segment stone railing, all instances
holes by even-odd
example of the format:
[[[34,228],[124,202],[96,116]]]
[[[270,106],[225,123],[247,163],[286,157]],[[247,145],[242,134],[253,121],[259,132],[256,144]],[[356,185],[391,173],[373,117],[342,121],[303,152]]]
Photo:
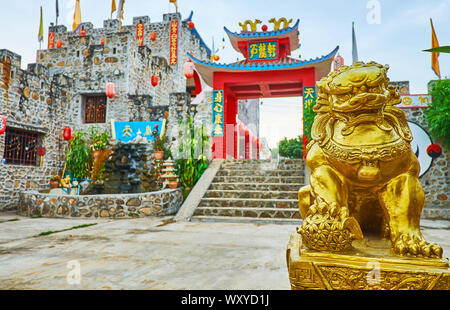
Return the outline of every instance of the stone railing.
[[[95,195],[81,195],[77,196],[45,194],[35,191],[21,192],[18,213],[25,216],[38,217],[67,218],[65,217],[88,218],[135,218],[149,216],[162,216],[171,215],[177,213],[183,202],[182,189],[168,190],[147,193],[125,194]]]

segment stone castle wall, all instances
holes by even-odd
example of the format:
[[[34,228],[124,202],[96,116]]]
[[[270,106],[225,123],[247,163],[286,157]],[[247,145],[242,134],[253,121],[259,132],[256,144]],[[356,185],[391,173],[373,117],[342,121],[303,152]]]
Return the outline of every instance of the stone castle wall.
[[[123,25],[119,31],[119,20],[105,20],[103,28],[95,29],[91,23],[83,23],[86,36],[80,36],[69,31],[62,25],[49,27],[49,32],[55,32],[55,42],[61,40],[64,45],[60,48],[38,50],[37,55],[37,63],[29,65],[27,70],[20,69],[21,56],[6,50],[0,50],[0,114],[6,116],[8,128],[16,128],[39,133],[46,151],[42,167],[37,166],[7,165],[0,163],[0,210],[17,208],[19,191],[48,189],[50,177],[58,175],[62,172],[67,144],[62,138],[62,129],[67,126],[71,127],[73,132],[77,130],[87,131],[89,127],[94,125],[110,131],[111,120],[122,121],[168,120],[167,132],[178,132],[179,120],[184,118],[189,113],[196,114],[196,107],[190,105],[191,96],[186,91],[186,79],[183,72],[183,65],[186,60],[188,51],[201,59],[207,59],[207,49],[181,18],[181,14],[164,14],[162,22],[151,23],[149,16],[135,17],[132,25]],[[106,123],[84,124],[84,96],[89,95],[105,95],[105,85],[109,82],[114,82],[116,97],[107,99]],[[177,65],[168,65],[170,25],[171,20],[179,20],[178,57]],[[136,24],[144,23],[144,46],[139,46],[136,37]],[[4,159],[5,135],[0,135],[0,159]],[[159,84],[155,87],[151,85],[151,75],[159,76]],[[156,41],[150,41],[150,34],[153,30],[157,35]],[[173,145],[177,145],[178,134],[171,137]],[[103,36],[106,44],[100,43]]]
[[[427,218],[444,219],[450,219],[450,173],[449,169],[450,163],[450,150],[443,149],[442,155],[438,158],[434,159],[430,168],[420,179],[422,185],[425,193],[426,203],[423,216]],[[403,109],[407,118],[407,120],[420,126],[430,135],[423,108],[413,108],[411,109]],[[441,146],[440,141],[433,141]],[[427,150],[420,149],[419,151],[423,152]]]
[[[20,56],[6,50],[0,50],[0,114],[6,116],[8,128],[15,128],[38,133],[42,147],[46,147],[46,153],[41,167],[16,165],[6,165],[0,162],[0,210],[14,206],[18,202],[18,190],[31,189],[40,189],[48,187],[50,177],[59,173],[64,162],[65,146],[61,137],[63,125],[70,122],[71,118],[70,102],[73,96],[73,78],[60,74],[50,75],[46,67],[39,65],[30,65],[27,70],[20,69]],[[0,135],[0,158],[3,159],[5,146],[5,135]]]

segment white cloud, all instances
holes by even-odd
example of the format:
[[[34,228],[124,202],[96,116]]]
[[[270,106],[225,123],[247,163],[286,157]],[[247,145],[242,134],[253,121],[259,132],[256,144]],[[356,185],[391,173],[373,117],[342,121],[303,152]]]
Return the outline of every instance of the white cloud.
[[[68,25],[72,25],[73,21],[74,12],[75,10],[76,0],[67,0],[65,7],[66,14],[65,17],[65,23]],[[61,10],[60,13],[61,15]],[[71,30],[71,27],[70,28]]]

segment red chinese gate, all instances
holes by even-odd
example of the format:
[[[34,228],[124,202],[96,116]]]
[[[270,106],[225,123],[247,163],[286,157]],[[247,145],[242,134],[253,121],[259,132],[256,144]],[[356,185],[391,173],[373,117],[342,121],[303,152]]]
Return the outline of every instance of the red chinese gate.
[[[272,31],[260,32],[243,31],[239,33],[234,33],[225,28],[227,33],[234,48],[244,55],[245,59],[236,63],[228,64],[220,64],[212,62],[199,60],[192,55],[188,54],[194,63],[197,71],[206,83],[214,89],[213,96],[213,158],[238,158],[238,144],[239,138],[242,134],[242,127],[237,123],[238,100],[243,99],[302,96],[304,87],[314,87],[315,83],[330,72],[332,62],[339,48],[338,46],[328,55],[318,58],[305,61],[289,57],[291,52],[299,48],[298,31],[299,20],[294,26]],[[255,156],[259,159],[259,138],[251,130],[245,127],[244,132],[245,139],[246,159],[249,158],[248,150],[251,143],[258,154]]]

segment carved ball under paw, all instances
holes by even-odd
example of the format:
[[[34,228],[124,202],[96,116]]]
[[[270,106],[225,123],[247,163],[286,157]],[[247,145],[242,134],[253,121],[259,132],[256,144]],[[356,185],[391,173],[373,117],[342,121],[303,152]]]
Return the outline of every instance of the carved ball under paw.
[[[302,235],[302,242],[309,248],[321,251],[326,251],[339,252],[344,251],[350,248],[353,240],[362,238],[362,233],[358,223],[355,219],[349,216],[348,208],[344,207],[339,207],[334,204],[329,205],[318,197],[310,208],[307,216],[298,232]]]
[[[429,243],[425,241],[423,237],[415,235],[411,235],[403,234],[396,238],[396,239],[393,243],[393,250],[397,255],[406,256],[422,257],[433,258],[442,258],[443,252],[442,248],[438,245],[434,243]]]

